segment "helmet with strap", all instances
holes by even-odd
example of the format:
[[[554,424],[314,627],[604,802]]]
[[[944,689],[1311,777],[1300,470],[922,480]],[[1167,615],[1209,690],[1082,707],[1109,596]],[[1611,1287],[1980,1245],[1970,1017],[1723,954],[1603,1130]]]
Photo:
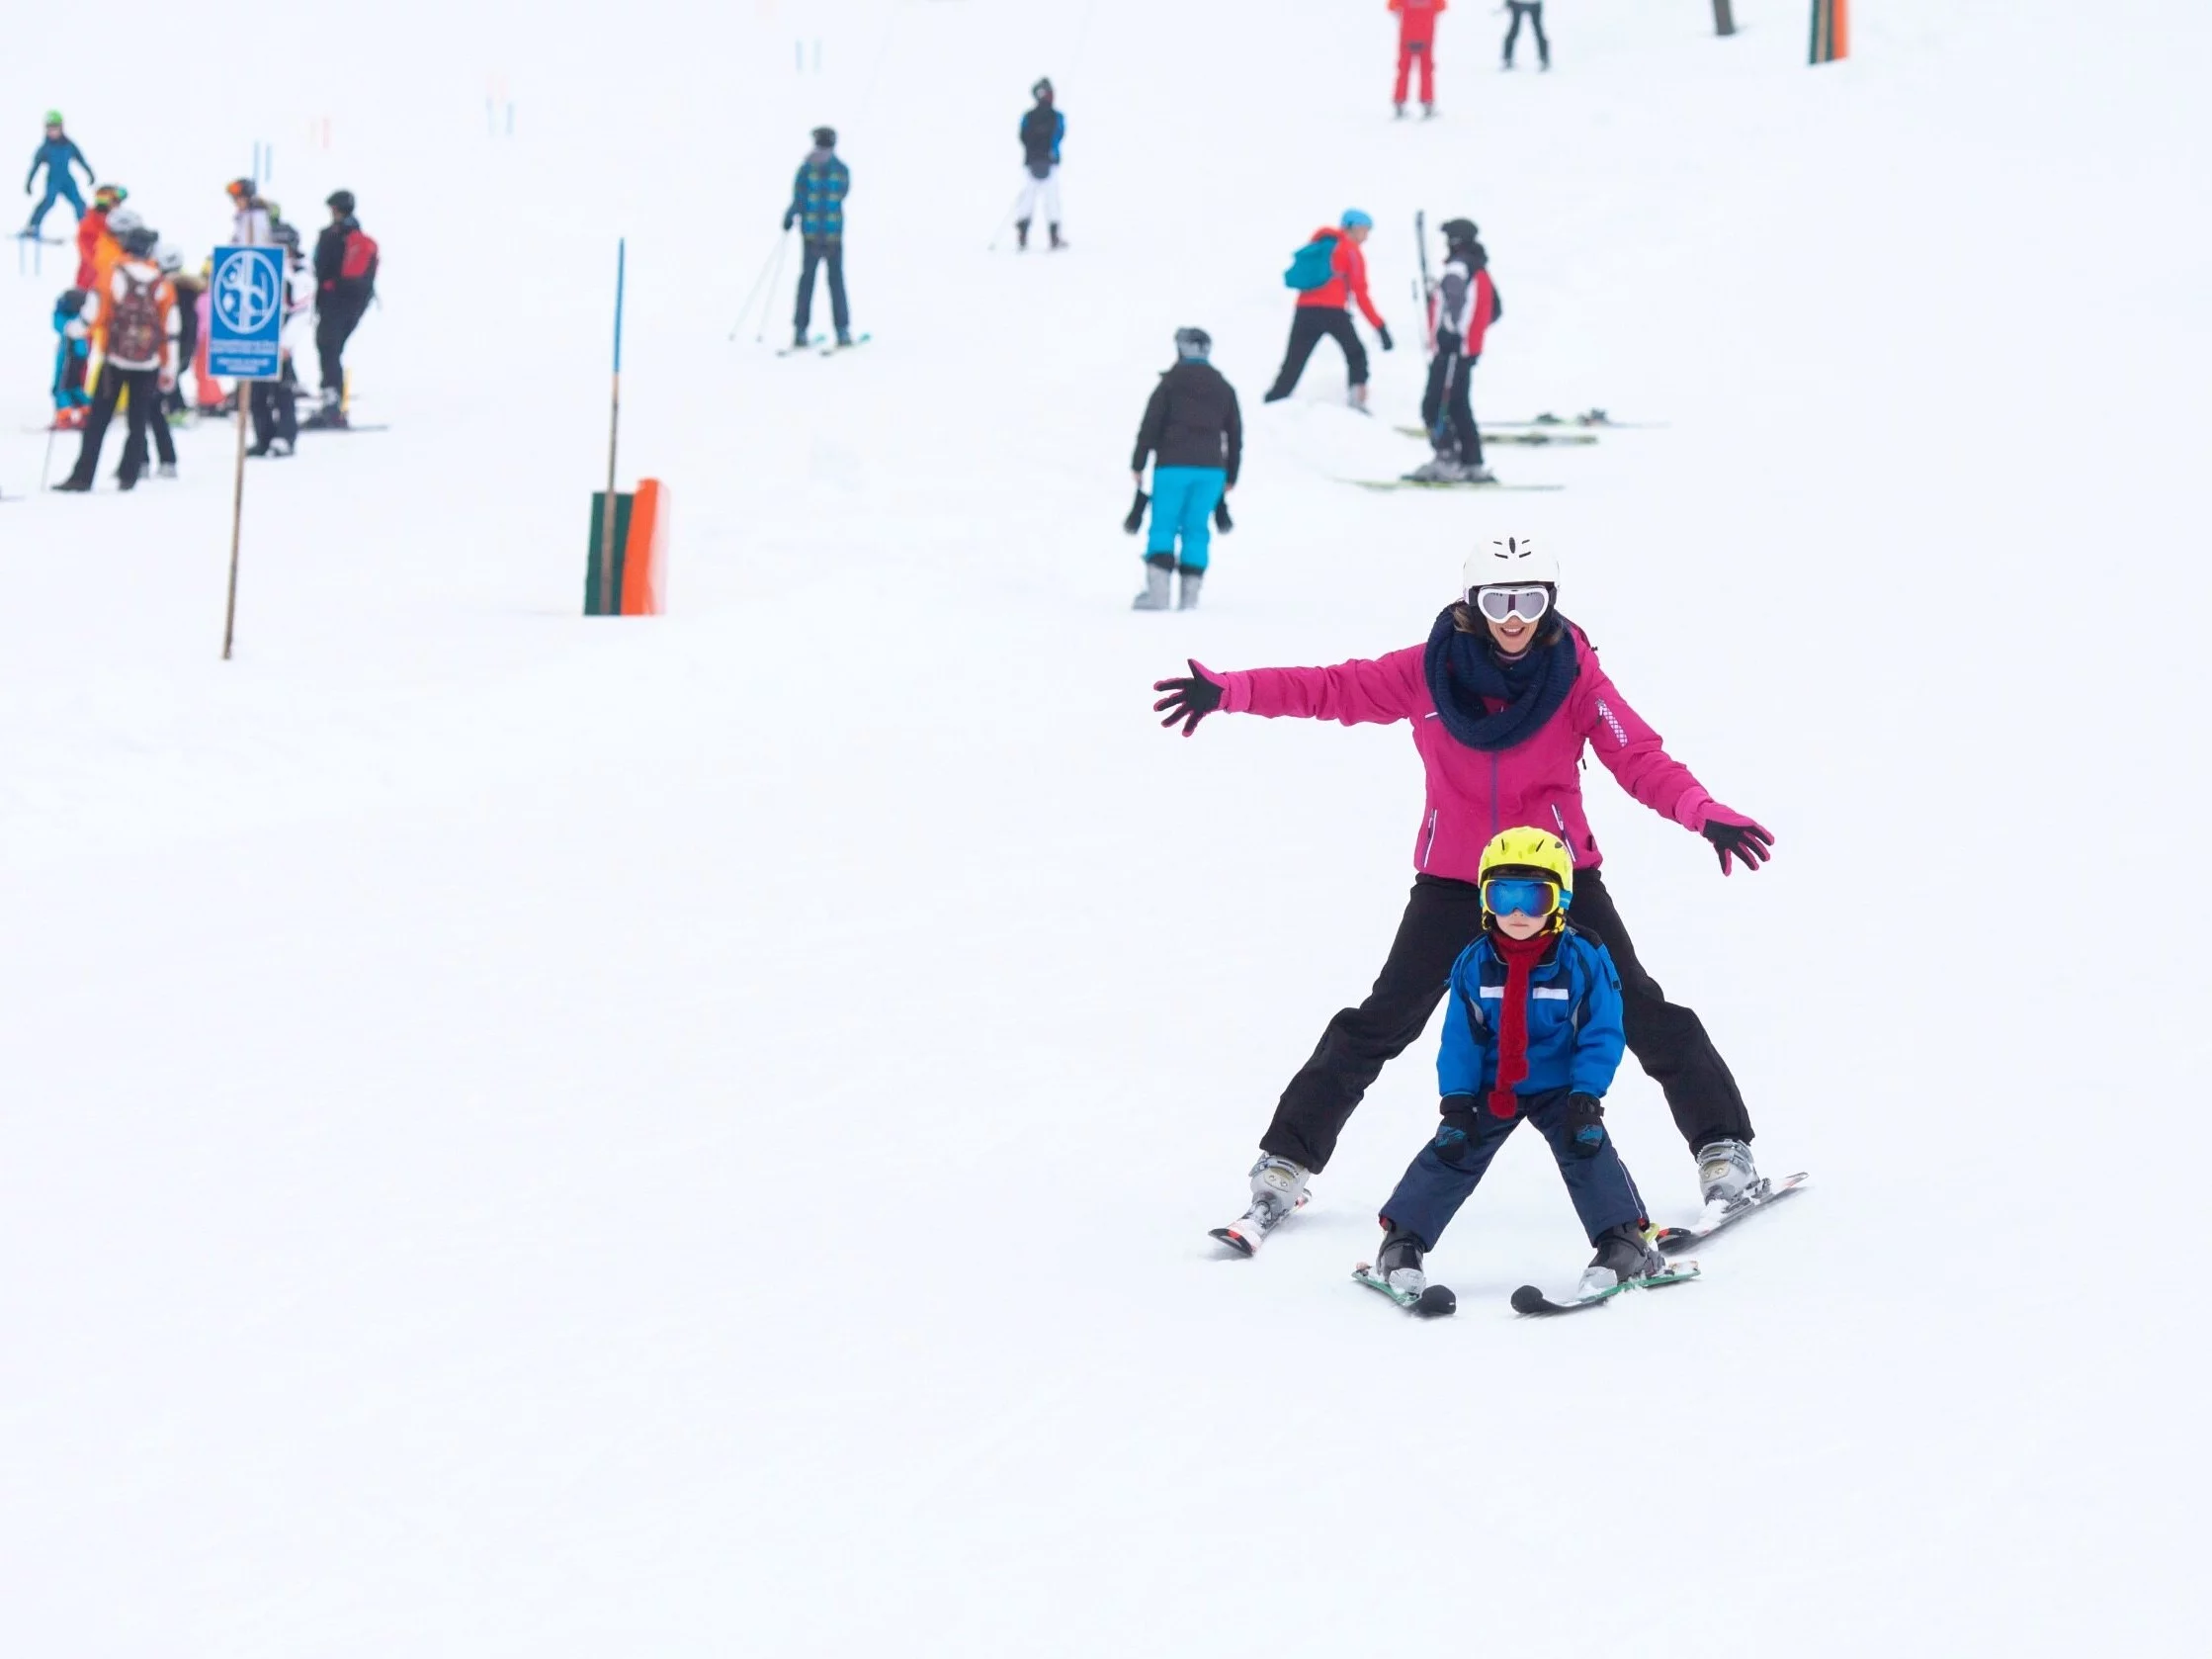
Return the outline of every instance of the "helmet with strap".
[[[1574,861],[1568,846],[1557,834],[1531,826],[1506,830],[1491,838],[1481,856],[1479,880],[1482,891],[1482,921],[1487,930],[1493,919],[1489,891],[1493,880],[1523,880],[1543,883],[1554,889],[1554,900],[1547,918],[1547,932],[1562,930],[1574,894]]]

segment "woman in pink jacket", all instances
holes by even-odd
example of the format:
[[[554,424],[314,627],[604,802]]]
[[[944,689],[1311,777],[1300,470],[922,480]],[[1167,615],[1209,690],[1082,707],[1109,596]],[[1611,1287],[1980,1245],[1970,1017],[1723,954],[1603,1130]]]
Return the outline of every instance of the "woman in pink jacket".
[[[1717,803],[1614,689],[1586,637],[1555,609],[1559,566],[1544,544],[1519,536],[1489,542],[1467,561],[1464,601],[1445,608],[1424,645],[1329,667],[1214,672],[1192,660],[1190,677],[1157,681],[1158,709],[1188,737],[1211,711],[1335,720],[1347,725],[1408,721],[1426,772],[1426,800],[1412,850],[1416,874],[1406,911],[1373,991],[1359,1006],[1340,1010],[1280,1099],[1251,1175],[1252,1208],[1216,1236],[1247,1255],[1302,1200],[1309,1178],[1326,1165],[1342,1127],[1384,1065],[1417,1039],[1445,992],[1452,963],[1481,931],[1480,855],[1492,834],[1530,825],[1557,832],[1573,850],[1576,866],[1572,923],[1607,946],[1621,975],[1627,1045],[1664,1092],[1677,1125],[1698,1159],[1704,1201],[1722,1213],[1757,1198],[1763,1185],[1747,1148],[1753,1129],[1733,1077],[1692,1009],[1671,1003],[1642,964],[1600,876],[1601,855],[1584,814],[1577,766],[1586,743],[1635,799],[1712,841],[1725,876],[1737,860],[1755,870],[1770,854],[1772,835],[1753,821]]]

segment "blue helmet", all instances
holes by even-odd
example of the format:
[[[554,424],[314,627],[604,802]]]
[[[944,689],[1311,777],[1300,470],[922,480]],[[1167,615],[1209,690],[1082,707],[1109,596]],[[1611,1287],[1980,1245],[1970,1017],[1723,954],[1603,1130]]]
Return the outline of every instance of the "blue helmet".
[[[1347,209],[1340,218],[1340,226],[1345,229],[1356,228],[1372,228],[1374,221],[1371,216],[1359,209]]]

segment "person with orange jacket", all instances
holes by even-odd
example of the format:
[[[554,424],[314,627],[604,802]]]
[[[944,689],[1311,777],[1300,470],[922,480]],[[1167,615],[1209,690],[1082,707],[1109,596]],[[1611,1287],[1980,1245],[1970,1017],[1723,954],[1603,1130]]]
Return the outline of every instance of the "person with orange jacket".
[[[1286,356],[1274,383],[1262,399],[1270,403],[1291,395],[1312,354],[1323,335],[1337,339],[1347,361],[1349,403],[1364,411],[1367,403],[1368,358],[1347,311],[1354,301],[1378,335],[1383,351],[1395,347],[1389,328],[1370,298],[1361,246],[1373,229],[1373,218],[1358,209],[1346,210],[1338,226],[1318,229],[1286,275],[1286,283],[1300,290]],[[1303,273],[1311,261],[1321,281],[1307,287]],[[1327,247],[1324,265],[1318,255],[1322,245]]]
[[[128,197],[128,191],[117,185],[102,185],[95,191],[93,208],[79,221],[75,234],[81,261],[74,286],[88,292],[96,291],[98,280],[98,262],[102,246],[115,247],[115,237],[110,228],[110,216]]]
[[[1409,76],[1415,58],[1419,63],[1419,91],[1424,120],[1434,116],[1434,39],[1437,16],[1447,9],[1448,0],[1388,0],[1388,9],[1400,16],[1400,39],[1394,94],[1395,116],[1403,120],[1407,96]]]

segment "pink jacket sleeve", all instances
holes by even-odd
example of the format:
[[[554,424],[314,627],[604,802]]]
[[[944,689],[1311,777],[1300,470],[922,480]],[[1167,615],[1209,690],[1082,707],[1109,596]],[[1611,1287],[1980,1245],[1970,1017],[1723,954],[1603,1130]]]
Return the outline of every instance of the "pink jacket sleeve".
[[[1660,737],[1622,698],[1584,642],[1584,664],[1573,695],[1572,707],[1575,726],[1624,789],[1639,802],[1694,831],[1700,830],[1712,798],[1686,766],[1667,755]]]
[[[1414,646],[1375,659],[1355,659],[1326,667],[1290,667],[1208,673],[1225,686],[1222,710],[1228,713],[1248,713],[1270,718],[1290,717],[1334,720],[1346,725],[1385,724],[1415,718],[1431,707],[1423,669],[1425,646]]]

